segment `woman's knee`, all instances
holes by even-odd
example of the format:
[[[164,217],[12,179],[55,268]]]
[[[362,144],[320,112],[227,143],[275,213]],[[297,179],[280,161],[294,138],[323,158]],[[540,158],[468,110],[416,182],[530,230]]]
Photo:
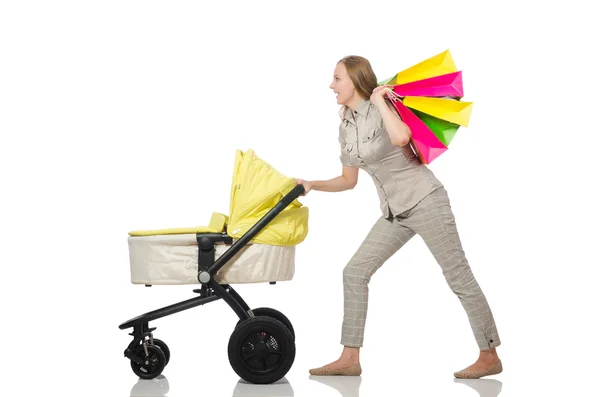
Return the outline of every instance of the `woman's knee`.
[[[343,277],[344,281],[351,281],[355,282],[360,281],[367,283],[369,282],[371,275],[368,271],[368,268],[365,266],[361,266],[361,264],[357,262],[352,262],[344,267],[343,272]]]

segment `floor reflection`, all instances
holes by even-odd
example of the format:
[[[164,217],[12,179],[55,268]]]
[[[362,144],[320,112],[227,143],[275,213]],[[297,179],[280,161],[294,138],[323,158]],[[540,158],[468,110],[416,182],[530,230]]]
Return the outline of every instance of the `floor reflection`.
[[[232,397],[294,397],[293,387],[285,377],[274,384],[262,385],[252,384],[240,379],[234,387]],[[362,380],[361,376],[310,376],[309,379],[334,389],[343,397],[359,397],[359,391]],[[169,384],[168,380],[163,374],[153,380],[147,380],[139,379],[133,386],[130,393],[130,397],[167,397],[169,390]],[[478,393],[480,397],[497,397],[501,394],[503,383],[494,379],[456,379],[455,377],[454,382],[461,384],[472,389]]]
[[[292,387],[288,380],[285,377],[274,383],[263,385],[252,384],[240,379],[233,390],[233,397],[294,397],[294,392]]]
[[[495,379],[459,379],[455,378],[454,381],[456,383],[460,383],[469,387],[476,391],[480,397],[497,397],[500,393],[502,389],[502,382]]]
[[[362,381],[362,377],[358,376],[314,376],[310,375],[308,379],[319,382],[336,390],[340,393],[342,397],[359,397],[359,389]]]
[[[132,388],[130,394],[131,397],[161,397],[166,396],[169,391],[169,383],[167,379],[164,375],[159,375],[157,378],[150,380],[139,379],[136,384]]]
[[[264,385],[251,384],[241,379],[237,382],[233,390],[232,397],[294,397],[293,387],[285,377],[280,380],[272,384]],[[130,397],[165,397],[169,391],[169,384],[168,380],[163,374],[158,377],[151,380],[138,379],[137,383],[133,386],[130,393]]]

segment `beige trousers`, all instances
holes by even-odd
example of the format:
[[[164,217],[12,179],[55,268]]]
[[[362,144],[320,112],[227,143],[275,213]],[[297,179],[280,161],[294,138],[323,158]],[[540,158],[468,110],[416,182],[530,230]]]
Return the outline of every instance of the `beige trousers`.
[[[487,301],[470,268],[469,264],[463,251],[446,190],[442,187],[435,190],[411,209],[391,219],[382,218],[378,219],[343,271],[344,301],[344,315],[342,327],[341,345],[353,347],[362,347],[368,306],[368,285],[372,275],[395,253],[416,234],[421,236],[438,263],[449,286],[459,299],[467,314],[476,341],[481,351],[501,345],[493,316]]]

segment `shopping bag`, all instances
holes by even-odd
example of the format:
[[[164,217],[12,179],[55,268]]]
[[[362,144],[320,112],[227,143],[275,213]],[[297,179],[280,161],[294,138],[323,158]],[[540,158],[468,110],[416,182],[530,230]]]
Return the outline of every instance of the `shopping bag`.
[[[422,163],[429,164],[447,150],[447,146],[443,144],[424,122],[420,119],[403,104],[401,100],[389,92],[388,97],[392,102],[403,122],[407,124],[411,131],[411,142],[417,153]]]
[[[447,148],[450,144],[460,126],[456,124],[431,116],[413,109],[410,109],[418,118],[424,122],[427,126]]]
[[[415,81],[442,75],[458,71],[449,50],[443,52],[398,73],[392,77],[380,82],[380,85],[399,85]]]
[[[462,71],[456,72],[428,78],[394,86],[393,91],[401,97],[412,96],[437,97],[455,97],[459,98],[463,97]]]
[[[444,120],[463,126],[467,127],[469,123],[472,107],[472,102],[462,102],[457,100],[444,98],[418,97],[409,96],[404,98],[403,102],[405,106],[438,118]]]
[[[411,129],[413,135],[411,143],[423,163],[428,164],[445,152],[460,126],[468,127],[473,103],[462,101],[464,94],[462,71],[457,70],[449,49],[404,70],[391,77],[381,81],[379,85],[389,86],[388,97],[393,103],[401,118]]]

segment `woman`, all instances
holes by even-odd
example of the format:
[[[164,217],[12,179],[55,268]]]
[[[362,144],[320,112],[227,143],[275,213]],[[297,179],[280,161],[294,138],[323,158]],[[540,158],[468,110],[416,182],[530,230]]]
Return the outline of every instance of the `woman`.
[[[372,177],[378,192],[382,215],[375,223],[343,271],[344,307],[341,342],[344,347],[339,359],[327,365],[308,371],[313,375],[360,375],[362,371],[359,360],[359,351],[362,346],[366,320],[369,280],[377,269],[416,234],[420,235],[441,267],[447,282],[466,310],[480,352],[478,360],[470,366],[453,374],[459,378],[475,378],[500,373],[503,367],[495,349],[501,344],[494,319],[485,297],[473,275],[462,248],[446,190],[428,167],[422,164],[409,145],[411,134],[409,127],[397,116],[392,104],[385,99],[387,87],[378,87],[376,77],[368,60],[358,56],[347,56],[338,62],[330,88],[337,94],[337,103],[342,106],[339,140],[341,149],[342,175],[329,180],[309,181],[298,179],[305,189],[304,196],[311,190],[337,192],[351,189],[356,185],[359,168],[365,171]]]

